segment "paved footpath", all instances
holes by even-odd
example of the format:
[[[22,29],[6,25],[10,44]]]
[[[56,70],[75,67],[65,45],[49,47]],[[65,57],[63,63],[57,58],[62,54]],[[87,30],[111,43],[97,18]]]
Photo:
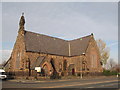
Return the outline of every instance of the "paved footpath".
[[[53,80],[41,80],[43,81],[37,80],[13,80],[3,81],[2,83],[2,87],[5,88],[118,88],[118,83],[119,81],[117,77],[96,77],[94,78],[87,78],[79,79],[81,78],[73,79],[69,79]]]

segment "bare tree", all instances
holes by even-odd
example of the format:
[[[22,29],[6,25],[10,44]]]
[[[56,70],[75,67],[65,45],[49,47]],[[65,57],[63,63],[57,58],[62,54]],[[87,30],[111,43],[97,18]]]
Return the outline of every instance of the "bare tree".
[[[100,56],[100,60],[102,64],[102,65],[106,65],[107,61],[109,57],[109,52],[110,52],[108,47],[107,47],[105,42],[103,40],[99,39],[100,40],[96,40],[98,48],[99,48]]]
[[[106,66],[106,68],[110,70],[114,69],[114,68],[117,64],[114,60],[113,58],[110,58],[107,63]]]
[[[119,74],[120,72],[120,64],[117,64],[115,67],[116,70]]]

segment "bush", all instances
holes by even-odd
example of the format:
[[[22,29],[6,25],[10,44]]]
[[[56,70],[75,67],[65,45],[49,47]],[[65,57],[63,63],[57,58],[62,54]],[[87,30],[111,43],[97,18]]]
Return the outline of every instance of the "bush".
[[[113,75],[117,75],[117,71],[104,70],[103,73],[103,75],[108,76]]]

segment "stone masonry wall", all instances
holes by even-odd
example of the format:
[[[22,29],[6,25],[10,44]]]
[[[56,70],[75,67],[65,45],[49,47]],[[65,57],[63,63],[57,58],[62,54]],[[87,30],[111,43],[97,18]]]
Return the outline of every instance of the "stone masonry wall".
[[[74,72],[77,73],[89,71],[90,72],[102,72],[102,66],[100,64],[100,58],[99,51],[97,47],[96,43],[93,37],[91,37],[91,40],[87,49],[85,55],[75,56],[72,57],[62,56],[53,55],[40,53],[30,52],[26,52],[25,48],[24,37],[24,30],[20,30],[22,31],[19,31],[16,41],[16,42],[13,49],[11,56],[11,57],[8,64],[6,65],[7,67],[7,71],[13,71],[11,72],[22,71],[28,71],[27,65],[27,61],[30,60],[30,69],[34,70],[35,67],[32,67],[33,65],[36,61],[38,57],[45,57],[44,62],[43,61],[41,65],[38,65],[43,68],[46,64],[48,70],[48,74],[50,74],[50,71],[54,71],[53,70],[51,63],[50,62],[52,58],[54,60],[54,64],[57,72],[60,73],[66,73],[67,76],[70,71],[71,73],[74,68]],[[92,55],[95,56],[94,62],[92,62],[92,58],[91,57]],[[66,68],[64,71],[65,66],[64,63],[66,59]],[[83,71],[84,68],[82,67],[85,67],[85,70]],[[94,67],[91,66],[93,65]]]
[[[26,60],[25,62],[26,58],[25,44],[24,41],[24,33],[23,35],[24,31],[23,30],[19,31],[15,44],[12,52],[11,55],[9,62],[6,64],[10,64],[6,66],[9,66],[8,70],[5,71],[12,71],[13,72],[21,69],[25,69],[25,64]],[[17,61],[18,60],[20,61]]]
[[[89,47],[87,48],[86,55],[86,59],[88,63],[88,66],[90,70],[90,72],[102,72],[102,67],[100,63],[100,57],[99,50],[97,46],[96,42],[92,36],[89,44]],[[92,58],[96,59],[92,62]],[[94,57],[92,57],[93,54]],[[93,68],[92,66],[93,63]]]

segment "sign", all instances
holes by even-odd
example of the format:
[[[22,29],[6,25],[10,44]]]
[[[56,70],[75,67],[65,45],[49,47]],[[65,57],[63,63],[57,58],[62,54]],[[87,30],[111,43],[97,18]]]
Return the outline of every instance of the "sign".
[[[41,67],[35,67],[35,69],[37,72],[41,72]]]

